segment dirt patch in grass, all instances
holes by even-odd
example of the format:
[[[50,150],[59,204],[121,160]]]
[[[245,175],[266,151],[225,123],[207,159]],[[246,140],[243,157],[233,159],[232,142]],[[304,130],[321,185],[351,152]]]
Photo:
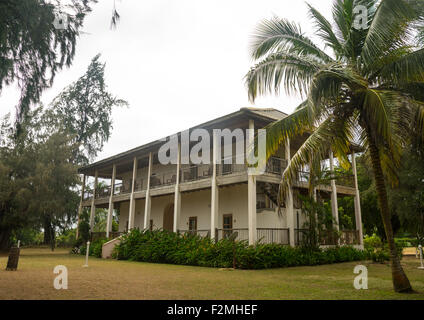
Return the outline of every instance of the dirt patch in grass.
[[[402,260],[405,270],[417,294],[396,294],[392,288],[390,267],[385,264],[375,264],[368,262],[358,262],[319,266],[261,270],[237,270],[225,272],[218,269],[197,267],[110,260],[104,260],[90,257],[88,268],[83,268],[84,257],[79,255],[71,255],[67,249],[58,249],[53,252],[47,249],[32,249],[22,249],[18,271],[4,271],[7,261],[6,257],[0,257],[0,299],[424,299],[424,270],[417,269],[420,261],[412,257],[407,257]],[[353,269],[358,263],[368,266],[369,290],[354,290],[353,285],[354,276]],[[68,270],[68,290],[57,290],[52,286],[55,275],[52,271],[56,265],[65,265]]]

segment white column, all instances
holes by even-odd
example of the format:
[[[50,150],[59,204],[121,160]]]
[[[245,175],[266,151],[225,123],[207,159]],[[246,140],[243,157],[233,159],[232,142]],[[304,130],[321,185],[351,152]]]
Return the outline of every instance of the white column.
[[[79,235],[79,230],[80,218],[82,213],[83,207],[82,202],[83,204],[85,190],[86,176],[87,175],[83,174],[82,182],[82,186],[81,193],[80,202],[78,210],[77,224],[76,235],[76,239],[78,239]]]
[[[153,156],[151,151],[149,154],[149,161],[147,177],[147,185],[145,201],[144,220],[144,228],[145,230],[149,229],[150,225],[151,206],[150,185],[150,180],[152,172],[152,162]]]
[[[355,219],[356,225],[356,229],[358,230],[359,242],[360,245],[363,246],[363,239],[362,220],[361,213],[360,196],[357,178],[356,157],[355,153],[356,152],[352,151],[352,168],[354,176],[355,195],[354,200]]]
[[[106,237],[109,238],[109,234],[112,230],[112,219],[114,207],[113,200],[114,190],[116,175],[116,165],[114,164],[113,163],[112,174],[110,189],[109,203],[107,219],[106,233]]]
[[[339,230],[339,225],[338,208],[337,193],[336,182],[333,178],[331,181],[331,204],[332,214],[335,224],[336,230]],[[334,163],[333,154],[332,150],[330,150],[329,155],[330,164],[330,168],[331,174],[334,174]]]
[[[128,230],[130,230],[134,228],[135,213],[135,204],[134,193],[136,180],[137,174],[137,159],[138,158],[134,157],[133,164],[133,170],[132,181],[130,199],[129,213],[129,217]]]
[[[219,192],[219,188],[217,184],[217,168],[218,160],[220,161],[217,156],[218,150],[217,151],[218,146],[217,135],[213,132],[213,143],[212,164],[213,168],[211,182],[211,238],[214,239],[215,237],[215,229],[218,228],[218,224]]]
[[[181,207],[181,193],[179,189],[180,173],[181,153],[181,147],[180,143],[178,143],[177,158],[177,164],[176,179],[174,197],[174,216],[173,231],[176,232],[179,228],[180,215]]]
[[[95,202],[96,192],[98,180],[98,171],[96,168],[95,173],[95,179],[93,189],[93,194],[91,206],[90,219],[90,231],[93,232],[94,222],[96,206],[95,208]]]
[[[316,203],[317,199],[317,187],[315,186],[315,182],[314,180],[314,185],[312,189],[312,198]],[[309,179],[310,181],[314,173],[313,171],[312,158],[309,165]],[[316,211],[314,215],[315,223],[318,224],[318,214]],[[297,228],[301,228],[300,227],[297,223]]]
[[[248,174],[248,227],[249,241],[249,245],[254,245],[257,239],[257,230],[256,225],[257,227],[256,216],[257,211],[256,208],[256,175],[250,174]]]
[[[249,245],[255,244],[257,237],[257,224],[256,217],[257,219],[256,198],[256,174],[251,174],[248,169],[248,225]],[[247,139],[247,145],[250,146],[254,143],[254,121],[249,119],[249,133]]]
[[[295,238],[294,217],[294,213],[293,192],[292,187],[290,184],[288,187],[286,199],[285,203],[286,209],[287,228],[289,229],[289,243],[291,246],[295,246]],[[288,138],[285,145],[285,155],[287,162],[288,166],[290,164],[291,160],[290,144],[290,140]]]

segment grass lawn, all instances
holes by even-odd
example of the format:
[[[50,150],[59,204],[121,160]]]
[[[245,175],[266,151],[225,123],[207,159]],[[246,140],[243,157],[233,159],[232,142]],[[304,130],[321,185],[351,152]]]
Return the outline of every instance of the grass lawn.
[[[390,267],[386,264],[375,264],[370,262],[356,263],[358,262],[308,267],[299,267],[263,270],[236,270],[232,271],[209,268],[97,259],[90,257],[88,268],[83,268],[84,256],[68,254],[68,250],[58,249],[53,253],[47,249],[29,249],[22,249],[18,271],[5,271],[7,256],[0,256],[0,299],[424,299],[424,270],[417,269],[419,262],[415,257],[404,257],[402,263],[413,287],[419,293],[409,294],[395,294],[392,288]],[[353,285],[354,274],[353,269],[356,264],[365,264],[368,268],[368,290],[354,290]],[[68,290],[57,290],[52,286],[55,275],[52,271],[56,265],[64,265],[69,269]]]

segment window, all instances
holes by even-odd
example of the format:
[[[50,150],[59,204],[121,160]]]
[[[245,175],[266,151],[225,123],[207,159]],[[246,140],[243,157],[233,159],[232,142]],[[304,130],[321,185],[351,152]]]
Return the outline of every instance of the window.
[[[232,214],[225,214],[223,217],[223,229],[232,229]]]
[[[257,196],[257,209],[263,209],[267,208],[266,199],[266,197],[264,193],[258,193]]]
[[[189,220],[189,230],[190,232],[194,232],[197,231],[197,217],[190,217]]]
[[[276,208],[276,206],[265,193],[257,193],[257,209],[272,209]]]

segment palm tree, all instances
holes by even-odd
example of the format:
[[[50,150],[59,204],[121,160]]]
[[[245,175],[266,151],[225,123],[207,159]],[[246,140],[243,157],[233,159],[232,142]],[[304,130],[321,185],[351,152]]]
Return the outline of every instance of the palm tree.
[[[396,184],[401,152],[410,135],[411,125],[418,127],[420,137],[424,139],[424,49],[417,46],[416,37],[424,19],[423,0],[334,0],[332,12],[333,24],[313,7],[308,5],[310,17],[314,22],[317,36],[323,45],[323,50],[303,33],[299,25],[283,19],[273,18],[260,23],[253,37],[251,52],[255,64],[245,77],[251,102],[259,95],[270,93],[278,93],[282,87],[287,94],[299,94],[304,100],[291,115],[267,127],[267,157],[273,154],[286,140],[306,132],[312,132],[293,157],[283,174],[280,196],[284,196],[284,192],[292,181],[296,179],[296,172],[315,158],[323,160],[328,158],[328,151],[332,150],[343,166],[349,168],[348,155],[352,140],[361,145],[371,158],[381,214],[389,246],[394,290],[398,292],[411,292],[412,288],[396,253],[386,189],[386,182]],[[355,13],[358,5],[366,6],[366,25],[361,29],[355,23],[363,12]]]

